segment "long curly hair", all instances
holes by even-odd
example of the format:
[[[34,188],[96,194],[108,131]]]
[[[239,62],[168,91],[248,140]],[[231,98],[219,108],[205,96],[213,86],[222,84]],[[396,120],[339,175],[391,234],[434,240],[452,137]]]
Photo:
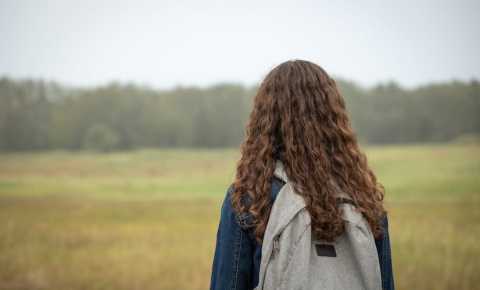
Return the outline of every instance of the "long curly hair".
[[[385,189],[368,166],[366,155],[361,151],[350,123],[344,100],[334,80],[319,66],[306,60],[289,60],[273,68],[266,76],[258,89],[246,129],[246,136],[240,148],[241,157],[237,164],[236,177],[233,184],[232,205],[237,213],[250,213],[253,218],[254,234],[258,242],[262,242],[271,209],[271,183],[277,158],[282,161],[286,173],[296,192],[304,198],[312,223],[312,232],[315,238],[331,242],[345,230],[341,209],[336,204],[335,188],[328,180],[333,179],[343,192],[348,193],[369,224],[375,237],[380,236],[382,232],[380,221],[385,212],[383,202]],[[247,199],[251,201],[248,205],[243,201]]]

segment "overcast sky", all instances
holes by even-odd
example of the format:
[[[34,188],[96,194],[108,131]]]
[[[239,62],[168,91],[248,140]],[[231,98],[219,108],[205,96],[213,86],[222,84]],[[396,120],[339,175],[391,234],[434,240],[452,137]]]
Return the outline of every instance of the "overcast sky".
[[[480,1],[471,0],[361,1],[249,1],[202,1],[198,0],[150,1],[97,0],[93,1],[0,0],[0,75],[18,78],[42,78],[78,86],[91,86],[114,81],[131,81],[160,88],[169,88],[179,84],[204,86],[219,82],[240,82],[248,85],[257,82],[275,65],[288,59],[300,58],[317,62],[334,76],[340,76],[368,86],[380,81],[395,80],[405,86],[410,87],[433,81],[480,78]]]

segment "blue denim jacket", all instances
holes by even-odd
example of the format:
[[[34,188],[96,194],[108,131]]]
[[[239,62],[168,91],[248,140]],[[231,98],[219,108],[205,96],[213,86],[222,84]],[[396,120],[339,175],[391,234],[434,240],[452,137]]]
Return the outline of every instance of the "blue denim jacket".
[[[261,257],[261,244],[257,243],[249,226],[249,215],[239,215],[234,212],[231,203],[231,195],[233,191],[233,184],[228,189],[222,205],[221,215],[216,238],[216,245],[212,268],[210,290],[250,290],[255,288],[258,284],[258,280]],[[382,222],[385,231],[383,237],[375,240],[379,259],[382,279],[382,285],[384,290],[394,290],[394,285],[391,256],[391,252],[388,229],[388,219],[386,215]],[[271,191],[273,201],[284,183],[280,180],[274,177]]]

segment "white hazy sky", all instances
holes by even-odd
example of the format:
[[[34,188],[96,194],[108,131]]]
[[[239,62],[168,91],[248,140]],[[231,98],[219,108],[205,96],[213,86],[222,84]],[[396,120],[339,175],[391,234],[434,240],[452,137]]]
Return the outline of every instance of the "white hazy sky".
[[[274,0],[211,1],[189,0],[159,1],[84,0],[78,1],[0,0],[0,75],[18,78],[32,77],[58,81],[69,85],[88,86],[103,84],[110,81],[131,81],[160,88],[167,88],[180,84],[201,86],[230,81],[252,84],[259,81],[273,66],[288,59],[300,58],[317,62],[333,75],[353,80],[368,86],[380,81],[394,80],[409,87],[433,81],[480,78],[480,1],[471,0],[361,1],[286,1]]]

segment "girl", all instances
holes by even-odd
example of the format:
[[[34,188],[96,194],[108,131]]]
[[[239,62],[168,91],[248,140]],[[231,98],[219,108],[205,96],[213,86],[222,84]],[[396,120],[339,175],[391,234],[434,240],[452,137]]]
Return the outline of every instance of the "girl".
[[[344,232],[345,227],[341,209],[336,205],[335,188],[330,181],[334,180],[336,185],[344,192],[348,193],[356,207],[366,220],[373,234],[380,264],[382,285],[385,290],[394,289],[387,215],[383,205],[384,189],[368,165],[366,156],[361,150],[351,126],[344,101],[333,79],[319,66],[311,62],[302,60],[291,60],[280,64],[267,74],[256,94],[246,131],[246,136],[241,148],[241,157],[237,165],[236,179],[228,189],[222,206],[212,270],[210,289],[230,289],[243,290],[255,288],[258,284],[263,237],[268,224],[270,212],[276,195],[284,184],[274,173],[277,160],[281,162],[288,178],[294,182],[297,192],[304,200],[311,219],[311,232],[319,239],[332,242]]]

